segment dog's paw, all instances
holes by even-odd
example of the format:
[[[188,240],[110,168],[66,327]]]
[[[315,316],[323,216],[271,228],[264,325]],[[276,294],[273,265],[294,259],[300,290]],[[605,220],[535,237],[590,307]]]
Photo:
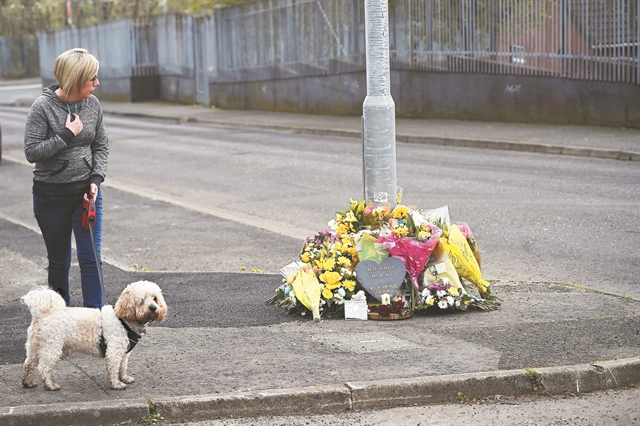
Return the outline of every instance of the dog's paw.
[[[116,382],[118,383],[113,383],[111,384],[111,388],[115,390],[125,390],[126,388],[126,384],[121,382]]]
[[[29,381],[23,380],[22,383],[25,388],[33,388],[37,386],[37,384],[33,381]]]
[[[134,383],[135,380],[134,377],[133,377],[126,375],[122,377],[121,376],[120,380],[125,383],[128,384]]]
[[[48,390],[52,391],[56,391],[60,389],[60,386],[58,384],[54,383],[53,383],[49,385],[45,384],[45,388]]]

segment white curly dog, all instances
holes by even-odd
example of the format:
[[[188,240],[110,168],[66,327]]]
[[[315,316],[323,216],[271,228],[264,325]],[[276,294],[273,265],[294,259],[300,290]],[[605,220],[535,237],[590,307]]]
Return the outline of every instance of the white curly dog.
[[[127,286],[121,294],[114,307],[105,304],[102,309],[71,307],[66,307],[64,299],[57,293],[47,287],[36,288],[21,298],[21,302],[29,307],[32,318],[28,331],[26,346],[27,356],[23,366],[23,385],[29,388],[37,386],[32,377],[36,366],[45,386],[47,390],[59,390],[59,385],[53,382],[51,374],[61,355],[66,355],[76,352],[106,358],[108,378],[112,389],[125,389],[127,384],[134,382],[134,378],[127,374],[129,353],[144,333],[148,322],[154,321],[161,322],[167,314],[167,307],[160,288],[154,283],[147,281],[138,281]]]

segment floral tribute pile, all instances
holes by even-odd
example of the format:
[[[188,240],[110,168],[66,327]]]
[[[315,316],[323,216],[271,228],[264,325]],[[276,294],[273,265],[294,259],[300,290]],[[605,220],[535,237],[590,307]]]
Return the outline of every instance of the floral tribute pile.
[[[480,250],[467,223],[462,222],[450,224],[447,207],[434,210],[413,210],[399,203],[393,210],[388,206],[378,207],[351,199],[349,208],[335,213],[336,217],[328,223],[330,229],[319,232],[306,239],[298,260],[284,267],[281,272],[284,277],[283,283],[266,302],[286,311],[303,315],[311,312],[316,322],[323,318],[344,316],[344,303],[352,298],[358,290],[367,290],[358,283],[356,268],[359,262],[369,260],[379,263],[391,256],[401,259],[406,269],[406,276],[398,291],[381,301],[367,294],[368,311],[378,316],[430,310],[465,310],[471,307],[483,309],[496,309],[501,303],[492,293],[488,282],[482,278]]]

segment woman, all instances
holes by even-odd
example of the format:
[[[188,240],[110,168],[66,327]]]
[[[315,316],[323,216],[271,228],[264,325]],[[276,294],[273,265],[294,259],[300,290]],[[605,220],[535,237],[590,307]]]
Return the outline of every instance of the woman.
[[[75,235],[78,261],[80,266],[83,299],[85,307],[101,308],[103,296],[90,233],[82,229],[83,200],[95,199],[96,213],[94,232],[99,259],[102,224],[102,197],[100,186],[106,175],[108,156],[108,139],[103,122],[103,114],[100,103],[93,93],[99,84],[98,77],[99,64],[97,58],[84,49],[74,48],[63,53],[54,61],[53,72],[59,84],[44,89],[43,94],[35,100],[27,116],[24,144],[26,158],[31,163],[35,163],[33,183],[33,205],[35,217],[42,232],[48,255],[48,282],[50,287],[62,295],[68,307],[70,305],[69,282],[69,273],[71,261],[71,233]]]

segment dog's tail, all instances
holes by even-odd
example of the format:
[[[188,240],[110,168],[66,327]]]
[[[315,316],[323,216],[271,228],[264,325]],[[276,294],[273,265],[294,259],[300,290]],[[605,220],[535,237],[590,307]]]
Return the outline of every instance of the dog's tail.
[[[38,287],[28,293],[20,299],[21,302],[29,307],[32,317],[45,316],[61,310],[65,309],[66,305],[64,299],[56,292],[45,286]]]

